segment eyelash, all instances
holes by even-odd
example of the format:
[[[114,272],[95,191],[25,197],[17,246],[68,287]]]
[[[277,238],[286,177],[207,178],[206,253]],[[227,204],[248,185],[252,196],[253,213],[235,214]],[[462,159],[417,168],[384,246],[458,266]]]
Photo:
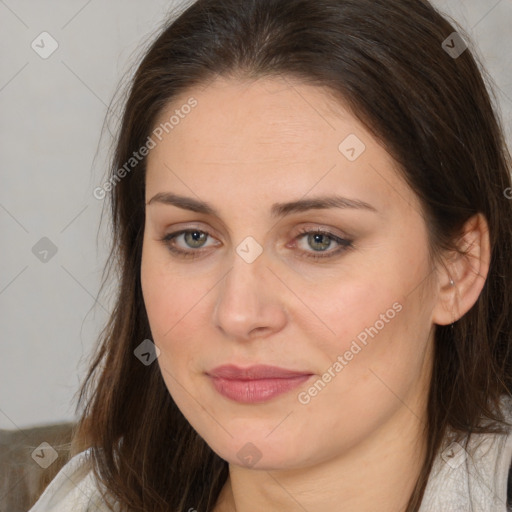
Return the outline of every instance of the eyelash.
[[[311,253],[307,251],[302,251],[304,256],[304,257],[316,260],[331,258],[353,248],[353,241],[348,239],[341,238],[328,231],[324,231],[320,229],[314,230],[303,228],[295,238],[296,241],[308,234],[318,234],[326,236],[340,245],[339,248],[326,254],[321,254],[322,252]],[[171,243],[174,239],[183,234],[197,232],[211,236],[208,232],[197,229],[185,229],[172,233],[170,233],[160,239],[170,251],[184,258],[191,258],[193,259],[201,256],[202,250],[198,249],[198,250],[191,249],[190,251],[179,249]]]

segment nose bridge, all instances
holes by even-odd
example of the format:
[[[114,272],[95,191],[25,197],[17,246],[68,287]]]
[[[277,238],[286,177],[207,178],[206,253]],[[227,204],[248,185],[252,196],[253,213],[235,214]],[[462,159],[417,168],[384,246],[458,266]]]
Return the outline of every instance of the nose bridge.
[[[246,261],[235,251],[232,260],[232,267],[225,277],[221,286],[221,292],[218,298],[217,308],[223,314],[227,313],[232,318],[238,318],[240,321],[247,320],[250,316],[255,317],[255,313],[260,309],[263,299],[262,295],[264,282],[266,281],[262,273],[266,270],[264,258],[260,256],[250,263]]]
[[[262,252],[254,258],[255,243],[250,240],[244,240],[236,248],[232,261],[232,266],[222,281],[216,301],[214,313],[214,324],[227,335],[237,338],[248,338],[252,330],[264,328],[274,330],[286,319],[277,294],[271,292],[268,285],[270,272],[267,267],[268,261]]]
[[[223,294],[228,300],[232,299],[231,294],[238,295],[237,302],[246,301],[253,301],[258,302],[256,296],[262,292],[261,286],[266,280],[268,257],[267,251],[264,253],[263,247],[254,237],[249,235],[242,239],[238,244],[233,246],[233,250],[231,260],[231,268],[226,277],[223,284]]]

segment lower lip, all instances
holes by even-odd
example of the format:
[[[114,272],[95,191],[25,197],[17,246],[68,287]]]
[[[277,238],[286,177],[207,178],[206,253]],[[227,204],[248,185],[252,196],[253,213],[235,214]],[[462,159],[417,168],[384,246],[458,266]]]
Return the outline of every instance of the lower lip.
[[[268,401],[277,396],[287,392],[295,388],[310,378],[312,375],[302,375],[297,377],[285,378],[273,378],[249,380],[236,380],[217,377],[211,377],[213,385],[220,394],[230,399],[240,403],[260,403]]]

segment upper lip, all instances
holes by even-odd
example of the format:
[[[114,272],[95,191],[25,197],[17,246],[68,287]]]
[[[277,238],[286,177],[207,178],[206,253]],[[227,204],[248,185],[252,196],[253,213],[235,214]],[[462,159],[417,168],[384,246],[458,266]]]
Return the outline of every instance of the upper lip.
[[[251,380],[277,378],[289,378],[307,375],[311,375],[311,372],[292,370],[274,366],[264,365],[255,365],[245,368],[238,367],[234,365],[221,365],[207,372],[209,376],[235,380]]]

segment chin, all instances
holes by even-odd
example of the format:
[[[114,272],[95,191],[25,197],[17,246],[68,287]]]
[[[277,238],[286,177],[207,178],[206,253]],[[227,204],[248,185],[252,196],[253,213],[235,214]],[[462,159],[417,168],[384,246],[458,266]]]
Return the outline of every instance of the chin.
[[[290,438],[286,439],[291,445],[286,445],[281,438],[270,439],[265,437],[265,435],[253,436],[249,434],[237,436],[233,431],[234,438],[221,445],[218,443],[209,444],[207,438],[206,441],[212,450],[220,457],[231,464],[251,469],[266,470],[289,469],[293,469],[300,465],[300,460],[298,460],[297,447],[304,446],[299,441],[290,443]],[[301,452],[300,459],[302,460],[305,454]]]

